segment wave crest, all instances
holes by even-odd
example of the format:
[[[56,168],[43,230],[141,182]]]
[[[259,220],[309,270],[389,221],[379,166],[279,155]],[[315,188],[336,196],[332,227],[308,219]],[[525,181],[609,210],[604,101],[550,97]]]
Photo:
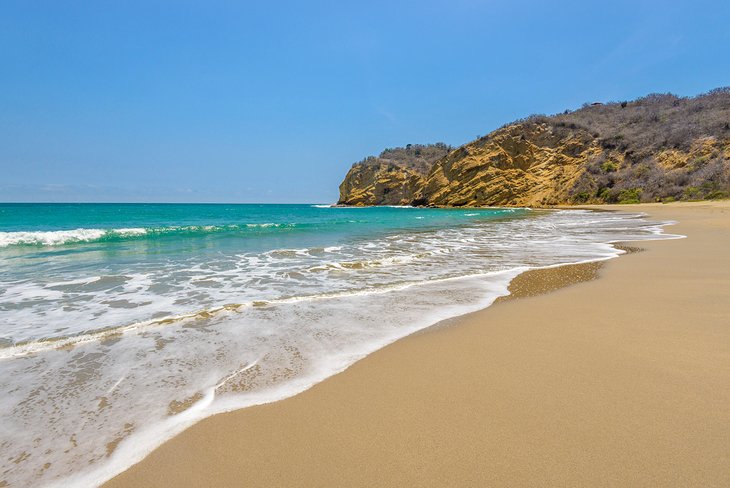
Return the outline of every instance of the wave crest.
[[[294,228],[299,224],[283,223],[249,223],[238,225],[202,225],[132,228],[103,229],[91,228],[80,228],[69,230],[0,232],[0,248],[12,246],[59,246],[68,244],[117,241],[140,238],[170,235],[183,237],[228,232],[241,233],[271,229]]]

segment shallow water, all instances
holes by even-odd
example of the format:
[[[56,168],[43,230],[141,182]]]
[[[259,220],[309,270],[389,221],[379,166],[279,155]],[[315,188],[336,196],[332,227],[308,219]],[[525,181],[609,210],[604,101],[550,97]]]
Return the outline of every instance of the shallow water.
[[[591,212],[582,210],[359,208],[335,208],[313,205],[226,205],[0,204],[0,378],[2,422],[0,429],[1,479],[12,486],[59,484],[81,486],[98,484],[197,420],[215,413],[289,397],[336,373],[378,348],[441,320],[489,306],[498,297],[506,294],[510,279],[528,268],[611,258],[621,253],[608,244],[613,241],[664,238],[660,222],[649,222],[639,214]]]

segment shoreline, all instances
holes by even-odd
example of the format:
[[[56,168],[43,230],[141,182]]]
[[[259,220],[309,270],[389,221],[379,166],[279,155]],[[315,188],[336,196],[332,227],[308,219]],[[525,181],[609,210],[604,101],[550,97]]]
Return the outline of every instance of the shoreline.
[[[431,450],[424,451],[419,442],[402,444],[397,453],[387,448],[405,437],[417,441],[414,431],[439,424],[438,416],[457,415],[467,425],[480,418],[467,415],[480,407],[471,403],[483,385],[474,381],[476,368],[472,361],[459,364],[439,359],[447,367],[435,370],[422,355],[409,352],[427,342],[432,355],[439,355],[439,344],[450,349],[462,336],[471,334],[470,339],[484,340],[479,335],[499,335],[499,327],[482,330],[484,322],[505,314],[504,310],[518,310],[537,300],[542,301],[599,283],[605,283],[618,263],[634,257],[625,255],[623,260],[609,260],[528,271],[511,280],[512,299],[501,300],[486,309],[446,321],[450,327],[432,326],[375,352],[338,374],[294,397],[277,402],[209,417],[168,441],[140,462],[111,480],[103,486],[153,485],[158,486],[193,486],[205,480],[218,486],[239,486],[242,479],[248,479],[254,487],[263,484],[325,485],[330,484],[388,484],[416,482],[420,484],[451,484],[452,478],[421,477],[425,473],[439,474],[424,466],[414,472],[413,457],[419,453],[427,458],[436,452],[453,461],[463,475],[480,475],[470,481],[489,482],[484,471],[462,457],[452,459],[453,450],[438,449],[440,441],[452,444],[455,429],[440,429],[438,435],[429,435]],[[423,388],[416,390],[429,398],[448,385],[442,382],[423,386],[423,378],[412,374],[413,365],[424,367],[438,376],[450,371],[459,377],[451,389],[458,388],[458,404],[442,410],[435,408],[426,422],[415,422],[413,417],[402,419],[411,429],[392,426],[396,432],[382,431],[381,424],[390,425],[386,417],[354,407],[352,397],[367,401],[353,384],[367,384],[381,405],[390,405],[397,410],[405,403],[412,405],[402,396],[414,382]],[[662,218],[669,218],[673,209],[703,207],[727,211],[728,205],[702,202],[696,205],[663,205]],[[285,420],[289,416],[298,416],[306,424],[303,411],[322,421],[320,433]],[[336,469],[319,466],[325,453],[337,457],[352,451],[362,454],[337,465]],[[390,375],[409,380],[400,384],[403,391],[378,392],[373,386],[390,380]],[[641,248],[650,248],[649,256],[670,242],[639,241]],[[336,419],[347,420],[333,428],[317,409],[336,413]],[[352,438],[371,441],[367,445],[380,450],[356,449],[351,444]],[[307,468],[301,464],[301,456],[320,460]],[[385,462],[387,468],[377,473],[364,473],[362,467],[382,468]],[[266,461],[263,451],[275,455],[279,463]],[[405,472],[398,478],[391,468],[403,465]],[[655,205],[640,205],[642,211],[657,212]],[[472,448],[481,445],[485,439],[471,439]],[[382,362],[394,363],[384,375]],[[493,373],[509,376],[507,371],[494,368]],[[346,453],[330,448],[347,445]],[[464,378],[470,378],[469,384],[476,392],[463,385]],[[393,458],[382,458],[383,447]],[[505,482],[514,482],[521,478],[501,478]],[[507,435],[504,444],[515,447]],[[489,396],[480,395],[482,402],[489,402]],[[250,438],[251,431],[258,433],[254,439]],[[237,441],[233,432],[244,437]],[[470,479],[462,478],[463,484],[469,484]],[[583,284],[578,287],[569,286],[579,282]],[[495,379],[488,375],[482,381]]]

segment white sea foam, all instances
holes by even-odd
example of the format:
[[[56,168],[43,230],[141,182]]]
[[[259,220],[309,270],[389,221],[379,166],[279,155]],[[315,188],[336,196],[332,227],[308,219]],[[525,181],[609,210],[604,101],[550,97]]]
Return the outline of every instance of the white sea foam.
[[[104,236],[107,231],[102,229],[86,229],[81,228],[72,230],[28,232],[0,232],[0,247],[4,247],[23,244],[53,246],[73,242],[85,242],[98,239]]]
[[[147,229],[141,228],[122,228],[113,230],[113,232],[121,236],[135,236],[144,235],[147,233]]]
[[[47,246],[58,246],[77,243],[85,243],[108,239],[136,238],[148,235],[159,235],[190,232],[205,232],[212,233],[216,232],[235,231],[242,229],[289,228],[297,225],[292,223],[249,223],[241,225],[228,225],[218,226],[212,225],[190,226],[173,226],[150,228],[113,228],[109,229],[81,228],[67,230],[45,231],[26,231],[0,232],[0,248],[22,245]]]
[[[52,282],[45,284],[44,287],[45,288],[63,287],[77,285],[83,285],[93,283],[101,279],[101,276],[92,276],[92,277],[76,279],[66,281]]]
[[[17,245],[28,245],[57,246],[65,244],[89,242],[96,241],[103,238],[112,236],[123,237],[141,236],[148,233],[148,229],[138,228],[103,229],[87,228],[79,228],[71,230],[43,231],[32,231],[0,232],[0,247],[5,247]]]

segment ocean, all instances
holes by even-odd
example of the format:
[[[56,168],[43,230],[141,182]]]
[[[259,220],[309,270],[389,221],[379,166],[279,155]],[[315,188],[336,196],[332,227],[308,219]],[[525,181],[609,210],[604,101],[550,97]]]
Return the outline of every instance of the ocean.
[[[433,209],[402,207],[341,208],[322,205],[187,204],[0,204],[0,464],[0,486],[95,486],[139,460],[153,448],[208,415],[287,398],[339,372],[375,350],[445,319],[487,307],[498,297],[507,294],[510,280],[527,269],[608,259],[622,254],[611,242],[668,238],[662,229],[668,222],[651,221],[625,207],[622,212],[512,208]]]

